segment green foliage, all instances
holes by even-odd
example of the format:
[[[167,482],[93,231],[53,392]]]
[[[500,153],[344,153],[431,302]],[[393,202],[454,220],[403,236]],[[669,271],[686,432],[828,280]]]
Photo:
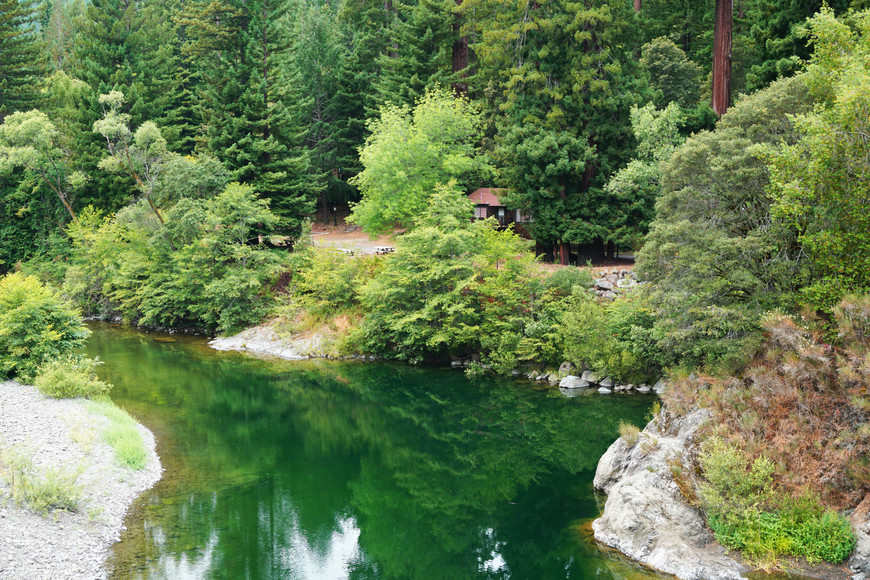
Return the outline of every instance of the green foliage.
[[[38,468],[23,450],[9,447],[0,449],[0,469],[11,490],[12,498],[36,512],[43,514],[56,510],[77,511],[83,494],[82,486],[77,482],[78,474],[68,472],[59,468]]]
[[[36,1],[4,0],[0,4],[0,68],[3,72],[0,81],[0,120],[11,112],[30,110],[38,104],[39,97],[38,84],[39,79],[45,72],[45,59],[41,53],[36,31],[37,23]]]
[[[312,314],[321,317],[359,306],[359,289],[376,276],[380,269],[382,262],[374,256],[350,256],[335,249],[311,247],[305,251],[304,264],[296,270],[294,280],[303,306]]]
[[[109,424],[103,429],[102,436],[103,440],[114,449],[116,459],[119,464],[132,470],[141,470],[146,466],[148,457],[143,438],[139,431],[137,422],[124,410],[108,400],[89,403],[88,411],[102,415],[108,419]]]
[[[526,308],[524,286],[533,257],[526,251],[526,243],[509,231],[499,232],[489,220],[473,221],[470,202],[457,190],[449,186],[436,188],[429,208],[418,221],[416,229],[401,237],[395,253],[386,257],[381,272],[360,290],[362,306],[368,314],[363,324],[366,349],[405,360],[418,361],[427,356],[460,356],[481,350],[481,340],[487,339],[491,348],[508,334],[521,337],[521,328],[517,327],[517,317]]]
[[[387,105],[381,109],[379,118],[369,122],[371,134],[359,154],[364,170],[349,181],[361,191],[362,200],[353,206],[351,221],[358,224],[369,234],[390,232],[395,222],[404,227],[412,227],[419,216],[423,215],[429,205],[434,204],[432,192],[437,184],[445,185],[452,180],[460,186],[471,185],[473,177],[478,177],[486,169],[474,146],[480,122],[479,114],[467,99],[456,97],[444,89],[436,89],[426,93],[412,109],[407,106]]]
[[[790,301],[801,280],[804,255],[797,243],[794,231],[771,220],[771,198],[765,191],[769,174],[756,145],[794,143],[799,137],[789,115],[811,109],[813,101],[803,77],[779,81],[767,89],[741,100],[723,116],[715,131],[698,133],[687,140],[663,166],[662,193],[656,205],[656,215],[644,247],[637,255],[639,271],[652,283],[648,296],[657,314],[655,337],[660,353],[670,353],[670,360],[659,361],[666,367],[677,363],[739,366],[759,342],[759,312]]]
[[[184,198],[167,211],[165,226],[161,227],[147,207],[132,206],[113,217],[104,217],[92,210],[83,212],[80,222],[68,228],[75,252],[64,281],[64,289],[90,311],[102,314],[119,313],[128,320],[148,324],[169,325],[181,323],[196,324],[225,331],[261,321],[272,306],[267,286],[277,275],[281,261],[279,255],[258,244],[258,228],[271,228],[278,220],[264,200],[257,199],[250,187],[232,183],[213,198]]]
[[[560,344],[564,345],[564,358],[579,368],[587,368],[620,381],[638,383],[652,379],[660,370],[660,356],[650,344],[649,336],[655,320],[652,310],[642,297],[635,294],[619,298],[611,302],[599,302],[593,293],[584,288],[575,287],[573,295],[566,304],[559,328]]]
[[[648,75],[652,88],[656,90],[654,102],[657,107],[663,108],[672,102],[687,108],[693,107],[699,102],[701,82],[702,68],[687,58],[685,52],[672,41],[666,37],[659,37],[647,43],[642,47],[640,65],[642,70]]]
[[[672,102],[663,110],[659,111],[650,103],[642,108],[632,107],[631,112],[632,129],[638,144],[635,158],[613,175],[606,185],[606,189],[620,206],[619,217],[612,226],[611,237],[623,247],[634,248],[641,246],[641,237],[645,235],[654,216],[655,203],[661,192],[662,166],[684,140],[678,130],[684,122],[679,107]]]
[[[814,110],[795,117],[794,121],[801,139],[781,149],[767,151],[771,174],[770,192],[774,199],[773,215],[783,223],[796,229],[801,249],[809,256],[811,280],[802,292],[814,307],[829,310],[845,293],[870,287],[870,216],[866,209],[865,196],[870,183],[868,176],[867,135],[870,128],[867,113],[870,99],[870,11],[861,12],[848,20],[837,20],[830,9],[824,9],[808,23],[815,51],[807,73],[807,82],[820,103]]]
[[[94,398],[107,395],[112,385],[98,379],[94,370],[100,361],[67,354],[66,357],[50,360],[41,365],[33,383],[44,395],[54,398]]]
[[[727,547],[741,550],[750,559],[770,564],[783,555],[801,556],[812,562],[824,561],[839,563],[846,559],[855,546],[856,538],[846,518],[820,506],[817,500],[807,496],[796,500],[776,493],[773,488],[774,463],[761,456],[750,464],[741,451],[716,437],[706,440],[701,456],[702,471],[707,482],[701,485],[700,494],[709,524],[719,541]]]
[[[0,279],[0,376],[15,377],[24,382],[31,381],[35,376],[40,365],[48,361],[67,355],[82,345],[89,332],[83,325],[79,313],[50,289],[44,286],[35,278],[14,273]]]

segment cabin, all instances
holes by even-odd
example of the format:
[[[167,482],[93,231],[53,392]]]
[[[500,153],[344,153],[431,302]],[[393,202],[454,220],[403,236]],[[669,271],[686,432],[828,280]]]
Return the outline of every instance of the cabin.
[[[509,209],[498,197],[507,193],[506,189],[484,187],[476,190],[467,196],[475,205],[475,219],[495,218],[500,227],[504,228],[512,224],[516,224],[515,230],[526,237],[525,230],[521,225],[531,223],[532,217],[518,209]]]

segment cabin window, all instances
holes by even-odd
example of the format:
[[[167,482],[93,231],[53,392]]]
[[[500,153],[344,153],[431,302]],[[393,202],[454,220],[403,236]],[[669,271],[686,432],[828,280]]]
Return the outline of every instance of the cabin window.
[[[505,208],[503,207],[498,207],[497,217],[499,224],[504,225],[505,223]]]
[[[485,219],[487,216],[487,206],[483,205],[477,205],[475,208],[475,219]]]
[[[526,212],[517,208],[516,213],[516,217],[515,221],[518,223],[529,223],[533,222],[533,218],[531,212]]]

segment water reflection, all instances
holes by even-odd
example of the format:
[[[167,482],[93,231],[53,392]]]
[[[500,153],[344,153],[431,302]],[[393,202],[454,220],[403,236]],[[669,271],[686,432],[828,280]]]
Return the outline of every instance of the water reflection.
[[[140,499],[111,561],[117,578],[318,578],[455,580],[469,578],[628,578],[633,572],[597,551],[577,530],[579,525],[598,514],[590,480],[598,458],[614,438],[620,418],[640,423],[652,399],[639,397],[564,397],[556,391],[534,392],[524,384],[494,379],[472,384],[458,372],[393,365],[265,362],[208,350],[201,341],[181,338],[175,343],[157,343],[149,336],[97,325],[88,350],[106,361],[100,372],[117,386],[112,397],[155,431],[166,472],[163,481]]]

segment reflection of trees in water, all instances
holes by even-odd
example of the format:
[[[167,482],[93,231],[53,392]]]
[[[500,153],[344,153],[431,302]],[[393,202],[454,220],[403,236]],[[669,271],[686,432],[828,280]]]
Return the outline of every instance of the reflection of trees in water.
[[[121,566],[161,558],[211,559],[209,577],[279,577],[305,563],[292,558],[305,553],[346,557],[354,562],[348,573],[355,578],[468,578],[486,563],[491,578],[507,573],[546,577],[545,569],[563,577],[572,547],[565,547],[565,530],[580,497],[590,492],[579,488],[578,472],[591,470],[616,433],[618,419],[640,420],[649,402],[636,398],[611,399],[595,396],[565,399],[556,393],[544,395],[499,379],[471,384],[460,373],[395,365],[331,364],[273,364],[198,352],[183,340],[163,346],[135,334],[119,336],[98,329],[89,349],[108,361],[103,374],[117,386],[116,399],[168,439],[162,452],[168,479],[144,498],[139,513],[150,528],[130,532],[117,551]],[[356,532],[363,555],[347,552]],[[207,550],[216,532],[216,549]]]

